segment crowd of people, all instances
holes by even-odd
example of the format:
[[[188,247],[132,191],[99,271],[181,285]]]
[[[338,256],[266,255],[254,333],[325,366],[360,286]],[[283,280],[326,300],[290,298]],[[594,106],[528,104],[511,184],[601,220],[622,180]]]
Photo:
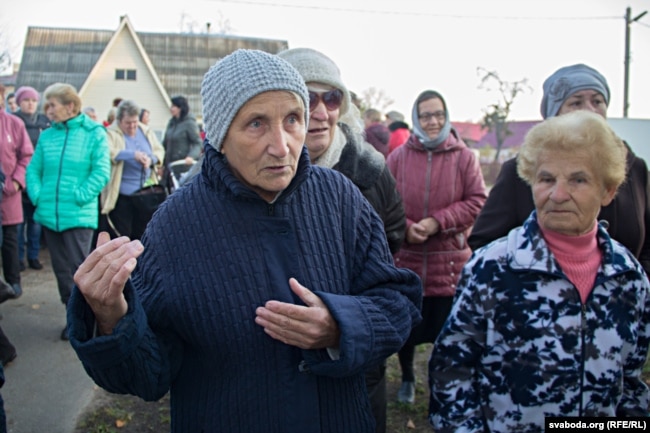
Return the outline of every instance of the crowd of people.
[[[41,92],[24,85],[7,97],[0,116],[3,189],[0,303],[22,296],[20,271],[43,269],[38,252],[46,244],[67,320],[60,339],[69,340],[89,375],[105,390],[156,400],[171,392],[172,431],[386,432],[388,399],[412,406],[418,395],[414,359],[416,345],[433,343],[427,374],[428,419],[435,431],[544,431],[544,416],[649,416],[650,393],[641,376],[650,342],[650,207],[647,164],[605,122],[611,92],[604,76],[585,64],[561,67],[543,83],[542,122],[528,132],[517,157],[504,164],[494,186],[486,188],[478,159],[452,126],[450,104],[438,90],[424,89],[414,100],[408,124],[402,113],[358,106],[337,65],[325,54],[309,48],[292,48],[276,54],[240,49],[217,61],[206,73],[202,84],[203,126],[199,126],[184,95],[171,98],[170,119],[160,142],[149,125],[150,112],[131,99],[115,98],[104,122],[68,83],[54,83]],[[174,190],[153,215],[138,213],[133,193],[153,182]],[[400,361],[401,385],[395,396],[386,395],[386,359],[395,353]],[[0,328],[0,367],[15,360],[16,349]],[[172,162],[192,167],[181,188],[173,179]]]
[[[20,86],[16,91],[5,95],[5,87],[0,85],[0,126],[1,182],[3,186],[0,204],[2,223],[0,233],[0,248],[3,272],[0,278],[0,303],[19,298],[22,294],[21,273],[29,268],[38,271],[44,269],[39,256],[42,248],[47,246],[62,305],[67,306],[74,284],[73,276],[95,245],[100,230],[108,230],[114,238],[123,235],[138,240],[151,216],[135,212],[130,208],[129,196],[144,185],[156,181],[163,173],[162,166],[166,150],[148,126],[149,110],[141,109],[134,101],[115,98],[106,119],[102,121],[93,107],[84,107],[75,87],[65,83],[54,83],[41,92],[30,86]],[[5,367],[16,359],[18,354],[9,337],[0,328],[0,367]],[[68,332],[63,308],[61,339],[68,341]],[[4,431],[4,411],[0,411],[0,432]],[[168,139],[166,144],[173,147],[178,140]],[[169,112],[173,117],[176,110],[172,107]],[[0,387],[4,376],[0,370]]]

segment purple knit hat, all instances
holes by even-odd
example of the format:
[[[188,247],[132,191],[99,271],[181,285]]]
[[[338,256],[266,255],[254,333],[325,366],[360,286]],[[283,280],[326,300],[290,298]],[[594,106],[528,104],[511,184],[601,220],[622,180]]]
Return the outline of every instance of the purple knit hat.
[[[38,102],[40,100],[40,96],[38,92],[33,87],[27,86],[22,86],[16,91],[15,95],[16,103],[20,106],[21,101],[29,98],[34,99]]]

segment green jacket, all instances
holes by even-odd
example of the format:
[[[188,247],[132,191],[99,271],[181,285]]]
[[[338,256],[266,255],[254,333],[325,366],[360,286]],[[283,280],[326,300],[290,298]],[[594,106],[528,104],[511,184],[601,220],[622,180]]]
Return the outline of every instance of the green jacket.
[[[110,172],[110,160],[107,136],[104,127],[82,113],[64,122],[53,123],[52,127],[42,132],[31,161],[27,168],[26,180],[28,194],[36,208],[34,220],[53,231],[60,232],[75,228],[87,228],[96,229],[98,225],[98,196],[109,180]]]

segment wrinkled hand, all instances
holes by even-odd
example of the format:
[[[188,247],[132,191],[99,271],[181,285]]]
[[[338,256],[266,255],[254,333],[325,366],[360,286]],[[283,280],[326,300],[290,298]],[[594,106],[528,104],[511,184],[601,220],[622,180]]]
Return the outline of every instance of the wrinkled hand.
[[[144,249],[139,240],[130,241],[126,236],[111,240],[107,232],[101,232],[98,237],[97,247],[78,268],[74,276],[74,281],[95,315],[99,330],[102,335],[110,335],[118,322],[127,312],[128,306],[123,293],[125,285],[137,263],[136,259],[140,256]]]
[[[339,344],[340,332],[338,325],[321,299],[293,278],[290,278],[289,284],[292,291],[305,302],[306,306],[298,305],[276,301],[269,301],[262,307],[258,307],[256,311],[257,316],[255,322],[262,327],[269,336],[286,344],[305,349],[337,348]]]
[[[134,159],[138,162],[144,167],[142,168],[146,168],[151,166],[152,162],[151,158],[144,152],[138,151],[136,151],[134,155]]]

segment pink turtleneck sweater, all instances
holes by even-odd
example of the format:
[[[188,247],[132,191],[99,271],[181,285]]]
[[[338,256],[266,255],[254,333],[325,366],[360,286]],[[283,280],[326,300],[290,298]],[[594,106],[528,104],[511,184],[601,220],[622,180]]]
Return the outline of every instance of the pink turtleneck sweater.
[[[551,251],[557,260],[561,268],[568,278],[576,287],[580,295],[583,305],[593,288],[597,272],[602,260],[602,252],[598,247],[596,235],[597,231],[597,225],[595,222],[593,229],[585,234],[577,236],[570,236],[558,233],[550,230],[546,230],[540,227],[543,236]]]

